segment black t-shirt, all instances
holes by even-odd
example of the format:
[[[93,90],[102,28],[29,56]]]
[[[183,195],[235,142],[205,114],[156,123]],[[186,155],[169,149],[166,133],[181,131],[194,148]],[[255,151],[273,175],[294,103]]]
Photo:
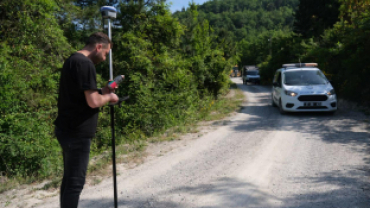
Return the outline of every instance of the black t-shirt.
[[[75,138],[90,138],[94,137],[96,131],[99,108],[91,108],[87,103],[84,92],[86,90],[97,90],[96,77],[96,72],[95,67],[92,61],[81,53],[74,53],[64,63],[61,75],[59,86],[58,109],[58,116],[54,123],[57,127],[59,134]]]

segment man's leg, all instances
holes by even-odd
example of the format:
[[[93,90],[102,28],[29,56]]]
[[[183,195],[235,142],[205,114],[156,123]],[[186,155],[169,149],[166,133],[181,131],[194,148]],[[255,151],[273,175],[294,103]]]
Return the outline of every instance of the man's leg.
[[[61,193],[60,197],[61,203],[61,208],[77,208],[80,195],[84,185],[89,158],[91,139],[78,139],[80,140],[69,142],[60,142],[63,149],[64,171],[63,179],[61,187]]]
[[[66,181],[65,183],[65,178],[63,175],[63,177],[60,190],[60,207],[62,207],[62,197],[64,194],[65,187]],[[65,159],[64,151],[62,151],[63,157],[63,170],[67,169],[66,168]]]

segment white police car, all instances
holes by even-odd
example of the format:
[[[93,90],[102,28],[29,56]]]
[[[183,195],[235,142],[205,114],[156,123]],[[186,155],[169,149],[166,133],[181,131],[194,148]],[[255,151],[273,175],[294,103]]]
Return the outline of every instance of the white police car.
[[[272,97],[272,106],[279,106],[280,113],[291,112],[307,112],[314,111],[335,112],[337,109],[337,99],[335,91],[331,84],[319,68],[317,68],[317,63],[299,63],[295,64],[284,64],[282,68],[276,71],[273,82]]]

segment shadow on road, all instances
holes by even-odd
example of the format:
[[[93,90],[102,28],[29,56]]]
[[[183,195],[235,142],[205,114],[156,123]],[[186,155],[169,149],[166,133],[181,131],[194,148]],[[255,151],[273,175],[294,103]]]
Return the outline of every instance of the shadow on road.
[[[171,191],[177,193],[198,196],[196,197],[207,202],[213,205],[200,206],[198,207],[207,208],[220,208],[255,207],[267,207],[266,198],[279,201],[280,200],[276,197],[261,191],[254,185],[237,179],[228,177],[224,177],[217,181],[212,184],[202,184],[195,186],[182,187],[175,189]],[[211,196],[211,198],[207,197]]]
[[[151,198],[143,200],[144,199],[132,199],[125,197],[122,195],[118,197],[118,202],[117,204],[119,208],[154,208],[152,207],[159,208],[179,208],[183,207],[181,204],[172,202],[160,201],[156,199],[151,199]],[[112,199],[105,199],[107,198],[101,199],[80,201],[80,207],[86,208],[93,207],[110,208],[114,208],[113,193],[112,195]]]
[[[232,178],[223,178],[213,184],[202,184],[195,186],[182,187],[172,190],[171,193],[193,195],[201,199],[208,199],[212,205],[202,206],[197,206],[204,208],[253,208],[264,208],[271,207],[271,203],[275,205],[272,207],[297,208],[325,208],[332,207],[345,208],[350,207],[365,208],[369,207],[370,200],[365,194],[359,197],[358,192],[348,194],[348,190],[352,190],[354,185],[358,185],[359,181],[352,178],[344,177],[332,177],[333,173],[326,173],[326,176],[317,178],[301,178],[302,183],[296,185],[303,186],[306,184],[313,184],[316,186],[324,186],[324,184],[334,184],[338,186],[337,189],[319,193],[315,192],[307,194],[292,194],[292,196],[288,198],[284,197],[284,199],[280,198],[278,193],[272,195],[259,190],[255,185]],[[153,207],[166,207],[159,204],[157,204]],[[207,198],[208,196],[212,196],[212,198]],[[347,187],[343,185],[347,183]],[[332,196],[338,196],[337,198]]]

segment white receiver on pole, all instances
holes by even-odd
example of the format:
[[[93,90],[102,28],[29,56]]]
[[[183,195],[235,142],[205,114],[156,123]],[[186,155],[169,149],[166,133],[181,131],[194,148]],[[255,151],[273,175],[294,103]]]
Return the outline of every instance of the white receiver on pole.
[[[115,19],[116,17],[117,11],[114,7],[110,6],[104,6],[100,9],[103,19],[108,19],[108,36],[110,40],[112,40],[111,27],[111,19]],[[113,80],[113,68],[112,53],[112,49],[110,49],[109,56],[109,62],[110,76],[110,80]]]

